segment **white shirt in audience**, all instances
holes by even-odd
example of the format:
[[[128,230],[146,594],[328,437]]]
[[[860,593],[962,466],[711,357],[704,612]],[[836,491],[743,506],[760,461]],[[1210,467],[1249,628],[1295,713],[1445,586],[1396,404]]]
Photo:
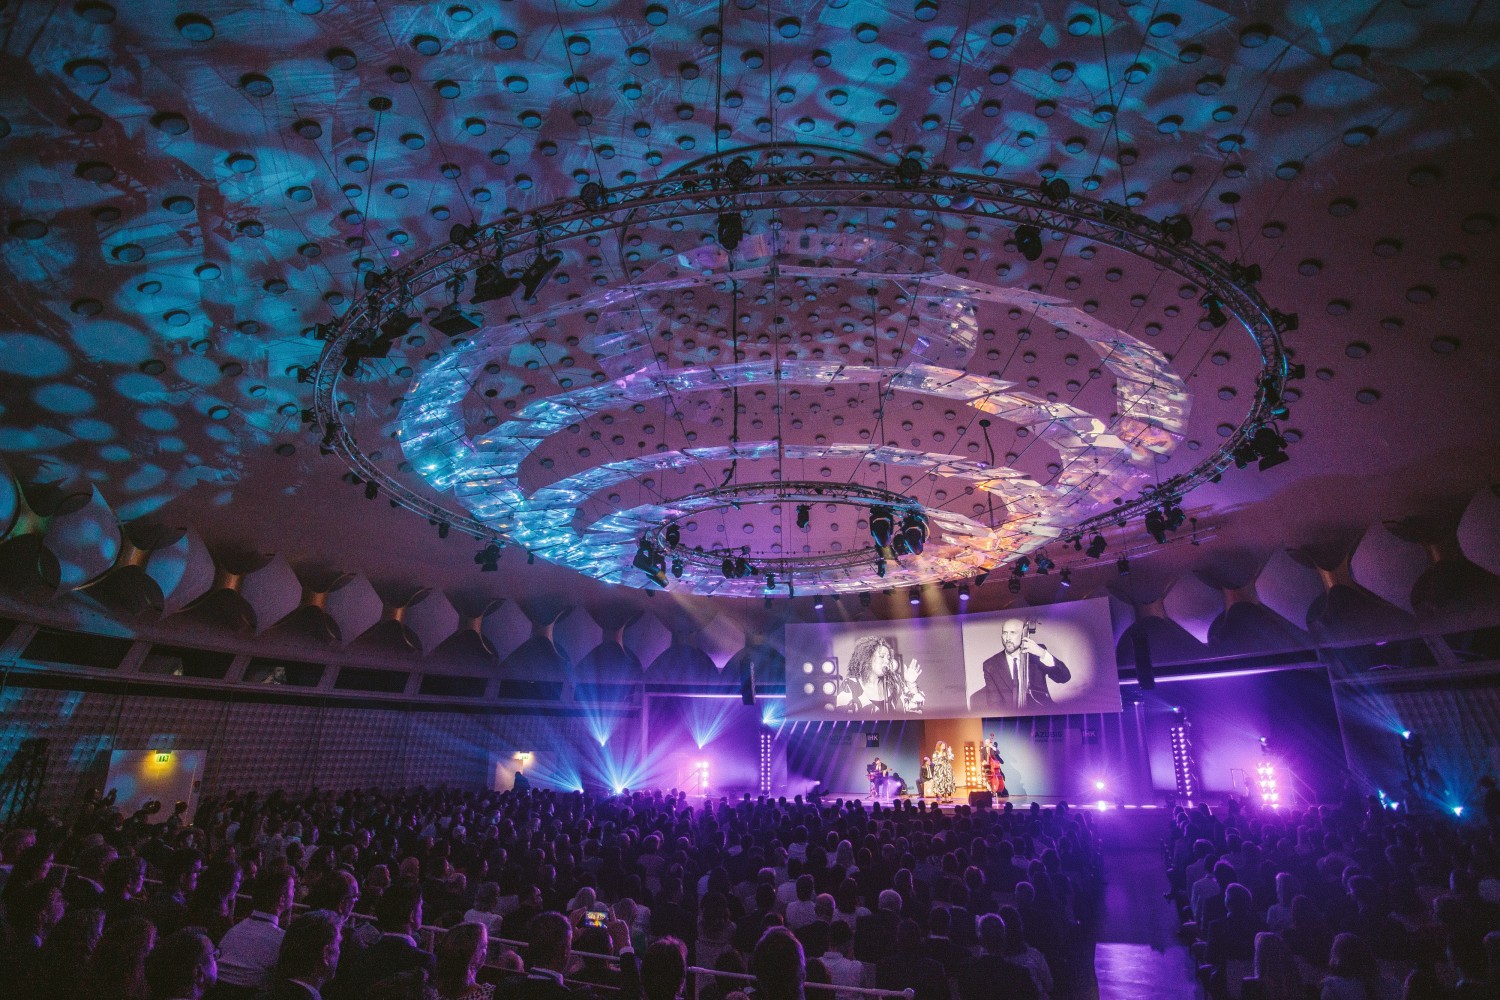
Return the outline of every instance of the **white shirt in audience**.
[[[221,942],[218,963],[218,982],[228,985],[264,989],[272,985],[272,976],[284,934],[275,915],[256,910],[244,920],[229,929]]]
[[[794,930],[817,921],[815,900],[799,900],[795,899],[787,905],[785,918],[787,927]]]
[[[822,961],[829,972],[832,985],[860,988],[871,987],[874,981],[870,967],[865,963],[844,956],[838,951],[831,950],[822,955]],[[856,1000],[858,995],[841,991],[834,994],[839,1000]]]

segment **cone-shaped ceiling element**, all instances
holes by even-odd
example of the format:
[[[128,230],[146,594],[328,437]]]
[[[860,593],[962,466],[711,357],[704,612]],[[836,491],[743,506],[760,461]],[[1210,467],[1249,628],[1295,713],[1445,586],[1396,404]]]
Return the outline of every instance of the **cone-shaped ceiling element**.
[[[1467,506],[1458,525],[1457,536],[1463,555],[1477,565],[1492,573],[1500,575],[1500,494],[1495,486],[1480,488]]]
[[[0,463],[0,540],[4,540],[8,536],[18,520],[21,509],[21,497],[18,485],[8,467],[4,463]]]
[[[335,582],[323,598],[323,610],[333,622],[337,641],[344,646],[352,642],[380,621],[383,609],[382,601],[371,583],[361,574],[352,574],[344,577]]]
[[[291,566],[283,556],[277,554],[257,568],[243,574],[238,587],[239,593],[252,610],[252,624],[257,632],[264,631],[294,611],[301,603],[302,585]]]
[[[1167,593],[1163,603],[1167,615],[1200,642],[1207,643],[1211,625],[1224,609],[1224,598],[1221,591],[1205,582],[1195,574],[1189,573],[1178,579]]]
[[[121,533],[115,514],[96,488],[91,487],[83,504],[70,506],[69,512],[52,517],[42,538],[46,554],[40,568],[43,579],[61,591],[78,589],[99,578],[112,567],[121,549]]]
[[[717,671],[715,661],[699,646],[706,621],[675,609],[662,616],[662,625],[670,631],[670,641],[666,648],[651,661],[647,671],[653,681],[702,680],[714,677]]]
[[[1316,570],[1295,558],[1284,549],[1276,549],[1256,579],[1257,591],[1263,604],[1291,623],[1305,623],[1311,604],[1323,594],[1324,588]]]
[[[1421,545],[1402,539],[1383,524],[1373,524],[1366,530],[1350,562],[1354,582],[1406,612],[1413,611],[1410,598],[1413,585],[1430,564],[1427,553]]]
[[[456,631],[459,621],[459,615],[444,593],[436,589],[430,589],[419,594],[407,607],[404,623],[415,637],[419,648],[425,656]]]

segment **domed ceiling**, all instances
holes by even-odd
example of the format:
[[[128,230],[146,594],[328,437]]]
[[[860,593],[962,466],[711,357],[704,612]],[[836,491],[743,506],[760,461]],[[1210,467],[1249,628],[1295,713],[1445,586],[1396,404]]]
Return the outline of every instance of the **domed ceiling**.
[[[1500,352],[1492,324],[1500,176],[1493,65],[1500,15],[1481,4],[1283,5],[1255,14],[1205,3],[1050,4],[673,2],[128,4],[84,1],[7,7],[0,126],[4,204],[0,448],[19,481],[96,489],[118,519],[194,528],[216,553],[277,553],[304,575],[362,573],[384,593],[430,586],[477,598],[647,585],[628,563],[604,572],[548,531],[579,537],[603,524],[628,543],[650,518],[667,517],[720,581],[719,556],[752,548],[757,559],[840,552],[869,545],[869,496],[889,494],[928,513],[948,579],[1000,569],[1047,540],[998,537],[1036,491],[1079,488],[1090,501],[1058,518],[1048,558],[1099,586],[1114,578],[1118,553],[1161,575],[1259,560],[1280,547],[1350,541],[1372,522],[1461,506],[1500,472]],[[542,287],[477,297],[472,271],[406,301],[414,325],[347,369],[332,406],[380,482],[349,471],[315,410],[314,378],[331,329],[423,254],[496,223],[518,232],[594,183],[613,193],[677,177],[713,177],[736,158],[756,170],[868,169],[897,193],[896,167],[1039,187],[1061,179],[1073,196],[1159,222],[1176,219],[1223,261],[1259,269],[1263,302],[1298,321],[1284,336],[1293,370],[1278,423],[1290,461],[1235,469],[1181,498],[1188,521],[1159,546],[1133,517],[1098,561],[1073,548],[1069,526],[1194,468],[1240,430],[1257,403],[1262,351],[1238,318],[1215,325],[1202,283],[1106,242],[1043,227],[1038,246],[1015,222],[871,200],[737,208],[742,233],[725,235],[722,212],[634,219],[600,236],[552,239],[506,260],[514,278],[537,256],[557,263]],[[520,440],[503,492],[474,497],[484,465],[453,489],[416,441],[437,425],[468,455]],[[774,494],[756,503],[684,504],[725,485],[794,481],[854,490],[858,504]],[[1079,486],[1074,464],[1114,461],[1056,440],[1064,416],[1119,447],[1119,475]],[[494,531],[479,538],[391,503],[387,483]],[[456,340],[432,325],[454,299],[478,324]],[[545,525],[517,520],[516,497],[552,511]],[[491,539],[504,543],[492,574],[475,563]],[[986,541],[965,557],[967,525]]]

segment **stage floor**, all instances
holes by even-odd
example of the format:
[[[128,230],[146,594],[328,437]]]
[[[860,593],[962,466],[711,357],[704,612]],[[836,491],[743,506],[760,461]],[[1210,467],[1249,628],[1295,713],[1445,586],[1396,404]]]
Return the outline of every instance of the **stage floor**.
[[[1011,803],[1013,809],[1027,809],[1033,802],[1045,807],[1052,807],[1064,801],[1068,802],[1071,808],[1084,808],[1101,811],[1108,811],[1114,809],[1141,810],[1157,810],[1166,808],[1158,802],[1142,803],[1123,803],[1111,800],[1082,801],[1061,796],[1041,796],[1013,795],[995,799],[995,808],[1003,808],[1005,803]],[[824,799],[858,800],[867,803],[877,802],[867,791],[824,794]],[[939,807],[938,800],[911,795],[897,797],[893,799],[882,798],[878,800],[884,806],[896,801],[903,801],[915,804],[925,802],[929,809]],[[969,789],[961,788],[949,802],[940,807],[947,809],[960,805],[968,805]]]

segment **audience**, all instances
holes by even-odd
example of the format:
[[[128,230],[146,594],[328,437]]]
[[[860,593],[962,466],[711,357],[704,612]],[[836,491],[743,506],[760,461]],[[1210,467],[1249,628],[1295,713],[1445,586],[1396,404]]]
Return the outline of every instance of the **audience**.
[[[405,793],[225,794],[161,823],[115,812],[113,799],[92,798],[70,824],[52,821],[0,833],[6,994],[21,1000],[175,1000],[204,997],[208,1000],[460,1000],[560,1000],[620,986],[622,1000],[681,1000],[688,960],[722,973],[695,980],[694,1000],[802,1000],[807,982],[831,984],[818,1000],[878,984],[913,988],[919,1000],[947,1000],[992,959],[1019,970],[1033,996],[1086,997],[1090,980],[1061,974],[1073,966],[1088,970],[1100,851],[1089,816],[1066,808],[938,811],[912,805],[747,797],[690,804],[683,793],[637,793],[601,798],[534,788],[505,794],[420,789]],[[1484,909],[1467,894],[1451,918],[1462,923]],[[499,938],[527,941],[520,954],[489,947]],[[1002,906],[1014,937],[994,936]]]

